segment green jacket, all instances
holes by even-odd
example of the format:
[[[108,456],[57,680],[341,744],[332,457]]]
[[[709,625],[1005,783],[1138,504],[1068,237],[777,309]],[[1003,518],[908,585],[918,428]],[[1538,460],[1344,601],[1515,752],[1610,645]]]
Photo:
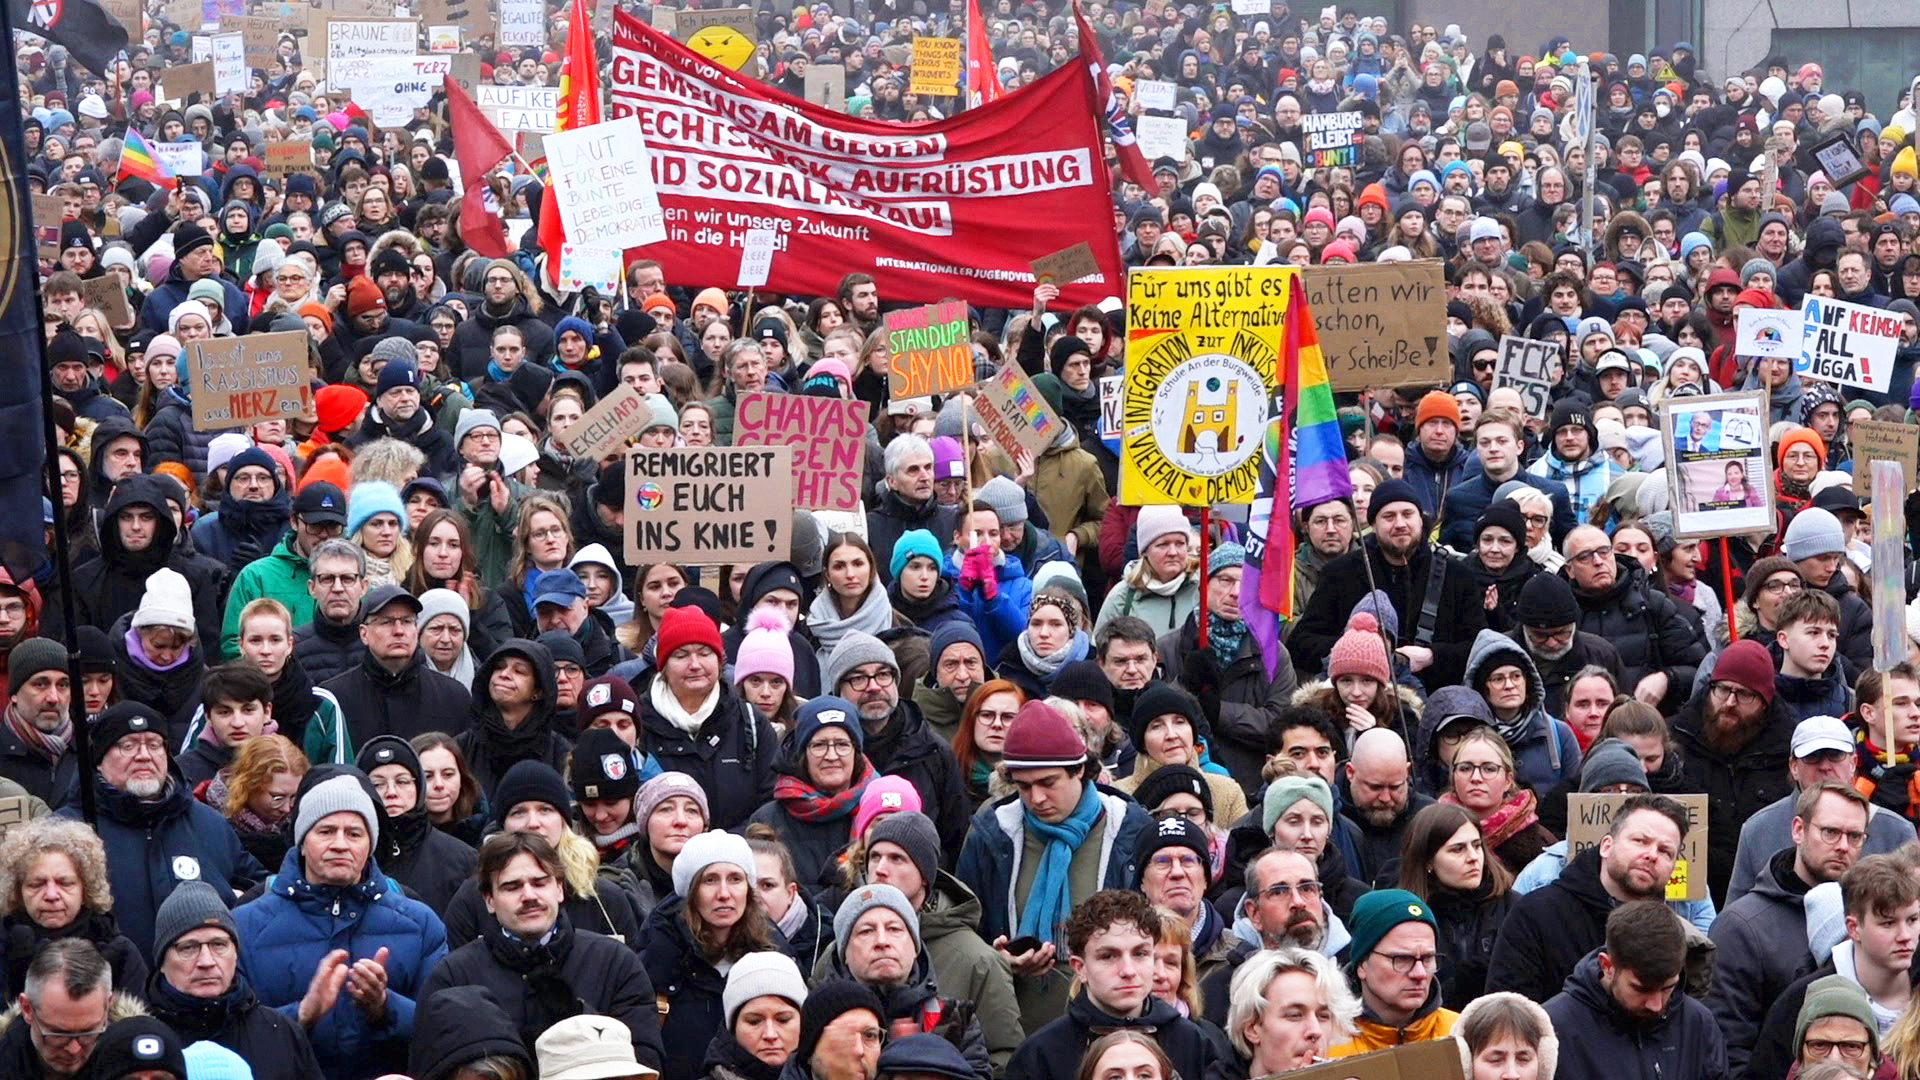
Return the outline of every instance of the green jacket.
[[[490,500],[484,500],[478,505],[468,503],[458,487],[458,473],[449,487],[449,496],[453,499],[455,508],[466,520],[473,540],[476,559],[476,571],[484,585],[490,589],[496,588],[505,580],[512,555],[520,506],[525,497],[534,490],[516,481],[501,477],[496,465],[492,470],[497,479],[503,479],[508,485],[508,506],[504,512],[495,513]]]
[[[277,600],[288,609],[294,628],[313,620],[314,602],[308,588],[310,571],[307,557],[296,553],[291,546],[293,534],[290,530],[266,557],[254,560],[236,574],[228,593],[221,643],[224,659],[237,658],[240,614],[252,600],[267,598]]]
[[[732,446],[733,439],[736,405],[735,400],[725,392],[706,401],[712,417],[713,441],[714,446]]]

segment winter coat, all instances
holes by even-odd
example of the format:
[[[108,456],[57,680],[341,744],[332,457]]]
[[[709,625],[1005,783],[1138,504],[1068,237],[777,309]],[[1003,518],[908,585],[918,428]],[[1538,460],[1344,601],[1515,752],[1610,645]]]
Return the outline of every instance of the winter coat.
[[[1199,574],[1189,571],[1173,595],[1162,595],[1133,584],[1147,575],[1143,559],[1135,559],[1127,564],[1120,579],[1108,593],[1101,605],[1095,623],[1096,628],[1103,627],[1114,618],[1129,614],[1142,619],[1158,634],[1177,630],[1183,622],[1197,611],[1200,599]]]
[[[1446,460],[1439,463],[1431,461],[1415,440],[1406,447],[1404,478],[1414,489],[1421,509],[1429,521],[1436,520],[1445,495],[1456,484],[1480,472],[1481,468],[1476,454],[1460,440],[1456,440]]]
[[[1824,590],[1839,602],[1841,614],[1838,638],[1838,652],[1848,663],[1853,671],[1863,672],[1873,667],[1874,650],[1872,644],[1872,611],[1870,605],[1849,587],[1845,575],[1836,570]]]
[[[788,632],[788,640],[794,663],[793,692],[796,698],[805,701],[823,693],[817,654],[818,644],[806,631],[803,623]],[[743,580],[736,607],[739,612],[751,612],[773,587],[777,571],[794,569],[790,563],[767,562],[756,565]],[[747,617],[743,615],[722,635],[729,666],[735,662],[746,632]]]
[[[806,821],[794,816],[783,801],[774,797],[753,812],[745,824],[764,824],[775,830],[792,856],[795,872],[794,879],[807,887],[822,880],[823,871],[837,864],[839,853],[847,847],[850,837],[854,806],[849,803],[844,814],[830,820]],[[789,732],[783,740],[775,766],[776,773],[805,780],[805,750],[794,746],[794,732]]]
[[[490,991],[528,1046],[551,1024],[570,1015],[591,1014],[618,1019],[631,1030],[633,1055],[643,1065],[657,1069],[663,1063],[659,1010],[647,972],[633,950],[596,933],[575,929],[562,912],[551,940],[523,952],[502,933],[467,943],[449,952],[428,978],[420,996],[423,1001],[437,991],[456,986],[482,986]],[[542,980],[556,976],[563,982],[569,996],[549,1007],[540,1000],[549,993]]]
[[[1791,826],[1798,795],[1795,791],[1741,820],[1737,851],[1726,895],[1726,905],[1730,905],[1753,887],[1775,853],[1792,845]],[[1900,815],[1869,802],[1870,815],[1866,842],[1859,852],[1860,856],[1891,853],[1915,838],[1915,824]]]
[[[1440,552],[1431,544],[1420,545],[1404,568],[1388,564],[1371,535],[1355,550],[1328,563],[1304,612],[1285,641],[1297,670],[1318,671],[1344,631],[1354,606],[1375,587],[1386,592],[1393,603],[1402,633],[1397,644],[1415,644],[1435,556],[1450,559],[1441,576],[1441,591],[1432,637],[1433,664],[1418,674],[1429,692],[1460,682],[1472,642],[1484,623],[1483,592],[1463,565]]]
[[[1511,637],[1490,630],[1482,630],[1470,653],[1463,682],[1469,688],[1479,688],[1488,673],[1502,665],[1517,665],[1527,678],[1526,697],[1520,709],[1527,716],[1525,734],[1509,743],[1515,759],[1515,780],[1532,788],[1537,796],[1543,796],[1566,777],[1579,775],[1583,754],[1570,727],[1547,714],[1542,706],[1544,685],[1529,653]]]
[[[475,303],[469,318],[459,324],[455,331],[451,351],[459,379],[477,384],[487,378],[493,334],[498,327],[511,324],[521,330],[526,350],[525,363],[542,363],[553,354],[556,339],[553,331],[539,315],[532,312],[524,298],[517,295],[503,314],[494,314],[485,302]],[[443,360],[443,372],[448,367]]]
[[[1815,966],[1808,946],[1804,896],[1810,887],[1795,871],[1796,851],[1785,849],[1776,852],[1747,893],[1722,910],[1710,936],[1715,946],[1713,993],[1708,1002],[1725,1038],[1728,1064],[1735,1074],[1744,1074],[1768,1008],[1797,977]]]
[[[188,300],[192,283],[185,278],[182,265],[175,261],[161,283],[148,293],[139,310],[139,326],[157,333],[165,333],[168,329],[168,317],[172,310]],[[225,295],[221,307],[223,312],[231,314],[243,313],[250,309],[246,296],[234,282],[222,276],[215,276],[213,280],[221,286]]]
[[[1597,446],[1588,457],[1576,462],[1565,462],[1554,448],[1550,448],[1526,470],[1530,475],[1555,481],[1567,489],[1577,521],[1585,522],[1595,506],[1604,499],[1607,489],[1621,474],[1622,470]]]
[[[433,671],[422,653],[416,652],[412,662],[398,673],[390,672],[364,649],[356,665],[326,681],[321,687],[337,700],[347,727],[347,747],[337,746],[337,733],[310,725],[305,748],[311,761],[352,759],[368,742],[385,734],[408,740],[431,731],[458,734],[465,730],[472,716],[472,700],[468,688],[453,679]]]
[[[120,930],[112,912],[98,912],[85,908],[70,924],[56,931],[51,931],[33,922],[22,909],[0,921],[0,969],[5,978],[0,984],[9,1001],[14,1000],[25,990],[27,971],[34,956],[47,945],[62,938],[76,937],[91,942],[107,961],[113,976],[113,984],[132,993],[143,992],[149,972],[146,955]]]
[[[876,571],[880,573],[883,581],[892,581],[891,560],[894,547],[905,532],[925,528],[943,545],[955,534],[955,508],[939,504],[938,498],[930,497],[922,504],[916,504],[903,497],[889,485],[879,487],[877,498],[869,492],[867,518],[867,540],[874,553]]]
[[[1455,685],[1440,688],[1430,695],[1422,709],[1419,728],[1409,748],[1413,766],[1411,776],[1414,790],[1436,798],[1451,788],[1451,765],[1438,757],[1436,741],[1442,723],[1450,717],[1471,716],[1490,726],[1495,722],[1490,707],[1481,695],[1466,686]]]
[[[194,405],[178,386],[168,388],[159,395],[157,408],[146,426],[149,448],[146,464],[149,469],[158,464],[174,462],[187,465],[197,479],[208,474],[209,447],[216,432],[197,430],[194,425]]]
[[[190,996],[172,987],[161,973],[155,972],[146,986],[149,1013],[175,1030],[184,1044],[210,1040],[238,1054],[248,1062],[255,1080],[310,1080],[322,1071],[304,1026],[259,1001],[244,973],[236,969],[231,987],[222,995],[209,999]]]
[[[1399,863],[1404,835],[1413,818],[1420,810],[1435,803],[1434,799],[1410,786],[1406,807],[1387,825],[1378,827],[1365,819],[1351,794],[1345,770],[1339,770],[1334,797],[1340,817],[1352,829],[1344,830],[1352,842],[1352,850],[1347,852],[1351,875],[1371,887],[1397,885]]]
[[[75,786],[80,764],[74,750],[70,745],[57,759],[51,761],[28,746],[6,723],[0,723],[0,776],[15,782],[29,795],[53,807],[61,805],[70,793],[77,790]]]
[[[128,643],[133,615],[130,611],[119,618],[108,632],[116,663],[116,685],[123,699],[144,702],[162,714],[169,722],[169,745],[177,745],[196,704],[200,683],[207,667],[197,646],[184,660],[168,670],[154,670],[141,661],[136,661]]]
[[[984,658],[997,657],[1025,630],[1034,590],[1026,565],[1016,555],[1006,554],[995,565],[996,590],[994,598],[988,599],[981,588],[966,589],[959,585],[964,553],[956,550],[946,557],[942,575],[953,583],[953,593],[961,613],[970,620],[982,639]]]
[[[1089,552],[1097,548],[1101,522],[1110,496],[1098,460],[1077,439],[1067,444],[1049,447],[1036,461],[1031,487],[1050,524],[1052,533],[1064,541],[1068,532],[1077,536],[1077,551]],[[1035,527],[1029,522],[1028,531],[1033,532]]]
[[[1017,795],[1010,795],[981,807],[972,819],[953,874],[981,900],[980,937],[988,942],[1017,933],[1022,899],[1014,894],[1026,843],[1024,805]],[[1132,850],[1140,831],[1152,822],[1147,812],[1132,800],[1109,788],[1100,788],[1104,816],[1088,834],[1088,841],[1099,843],[1100,888],[1132,888],[1134,880]],[[1086,897],[1073,897],[1076,903]]]
[[[55,1074],[45,1069],[31,1039],[31,1027],[23,1017],[21,1006],[17,1002],[0,1014],[0,1075],[12,1080],[70,1080],[65,1073]],[[106,1019],[109,1025],[120,1020],[145,1014],[144,1005],[136,995],[118,991],[109,996]]]
[[[413,446],[425,455],[427,461],[420,473],[429,476],[444,476],[457,473],[461,465],[450,431],[437,425],[431,413],[423,403],[411,419],[403,422],[388,417],[376,403],[370,403],[362,415],[360,428],[347,443],[356,450],[367,443],[383,438],[393,438]]]
[[[1582,611],[1577,629],[1611,641],[1620,655],[1623,669],[1622,690],[1629,693],[1646,676],[1657,671],[1667,672],[1669,685],[1662,707],[1670,710],[1690,693],[1698,666],[1707,654],[1706,642],[1670,596],[1649,582],[1644,567],[1624,556],[1615,556],[1618,569],[1614,585],[1596,596],[1575,588],[1574,593]]]
[[[214,511],[204,515],[194,524],[190,534],[195,548],[203,555],[225,565],[229,575],[236,575],[250,563],[265,556],[287,531],[290,521],[290,499],[280,484],[277,469],[275,475],[276,490],[271,498],[259,502],[238,500],[229,492],[223,492]]]
[[[1075,1075],[1087,1048],[1101,1034],[1121,1028],[1137,1028],[1147,1031],[1170,1058],[1179,1077],[1195,1080],[1215,1080],[1233,1071],[1233,1064],[1218,1059],[1213,1043],[1196,1023],[1180,1015],[1172,1005],[1156,997],[1149,997],[1144,1016],[1123,1019],[1103,1013],[1084,990],[1074,995],[1064,1015],[1034,1032],[1015,1053],[1004,1074],[1004,1080],[1052,1080]]]
[[[324,684],[358,667],[368,652],[360,638],[360,613],[356,611],[351,622],[338,625],[329,621],[316,610],[308,622],[297,627],[294,634],[294,653],[317,686]]]
[[[595,877],[592,896],[586,895],[568,883],[562,910],[574,928],[616,940],[637,951],[643,920],[632,896],[606,875]],[[470,875],[461,882],[446,908],[445,919],[447,939],[453,949],[498,930],[497,920],[487,911],[475,877]]]
[[[877,774],[905,778],[922,793],[923,803],[940,836],[946,859],[950,864],[967,836],[969,808],[965,800],[964,779],[950,745],[937,737],[922,718],[917,707],[909,700],[901,700],[879,731],[868,730],[864,737],[864,752]]]
[[[903,1022],[911,1024],[916,1033],[939,1034],[955,1047],[973,1068],[974,1080],[993,1080],[996,1074],[990,1059],[981,1023],[971,1002],[951,994],[943,994],[937,984],[927,951],[923,949],[916,956],[903,984],[898,986],[869,986],[881,1000],[884,1010],[881,1018],[883,1025]],[[836,949],[825,957],[824,973],[828,979],[854,979],[841,953]],[[822,985],[817,978],[813,985]]]
[[[384,813],[374,854],[380,867],[444,920],[451,900],[465,881],[473,877],[477,861],[477,850],[432,826],[425,798],[420,797],[412,809],[397,817]],[[418,756],[404,737],[386,733],[364,743],[355,764],[368,774],[383,764],[399,764],[409,768],[417,792],[425,793],[426,787]]]
[[[417,1001],[428,975],[446,955],[445,931],[440,921],[424,903],[405,897],[398,885],[385,876],[371,857],[359,883],[345,887],[314,885],[305,879],[300,851],[291,850],[261,896],[233,910],[240,943],[240,965],[261,1001],[294,1020],[321,960],[333,950],[346,949],[349,963],[374,957],[382,947],[387,949],[387,1011],[377,1027],[345,993],[308,1031],[326,1080],[361,1080],[404,1069]]]
[[[1596,845],[1573,857],[1556,881],[1513,900],[1489,958],[1485,989],[1489,992],[1513,991],[1538,1002],[1552,996],[1576,969],[1582,958],[1605,942],[1605,923],[1616,903],[1602,884],[1599,852]]]
[[[1814,716],[1845,717],[1854,710],[1853,693],[1842,673],[1843,663],[1830,663],[1826,671],[1816,677],[1800,677],[1780,673],[1775,676],[1775,699],[1784,702],[1791,718],[1796,723]]]
[[[1680,751],[1680,790],[1708,794],[1716,821],[1743,822],[1776,801],[1792,796],[1795,788],[1787,772],[1793,724],[1783,702],[1775,700],[1764,715],[1760,729],[1746,745],[1728,757],[1708,745],[1704,735],[1707,690],[1704,686],[1670,721],[1671,738]],[[1708,840],[1708,870],[1710,891],[1723,913],[1727,908],[1728,885],[1737,853],[1739,833],[1733,829],[1711,829]]]
[[[711,829],[733,829],[744,825],[754,812],[771,798],[775,774],[774,763],[779,750],[778,737],[770,722],[739,697],[734,687],[722,683],[719,702],[697,732],[690,734],[676,727],[652,705],[648,688],[635,687],[640,697],[637,746],[656,761],[663,771],[685,772],[699,783],[708,796]]]
[[[1542,681],[1543,698],[1542,706],[1550,716],[1564,716],[1566,690],[1578,673],[1589,666],[1598,666],[1611,672],[1617,681],[1622,680],[1622,663],[1617,649],[1605,638],[1577,629],[1568,652],[1558,659],[1543,662],[1536,656],[1534,660]],[[1519,645],[1525,647],[1524,630],[1516,624],[1508,631],[1508,636]],[[1515,561],[1531,563],[1530,559],[1520,556]]]
[[[1624,1076],[1673,1080],[1724,1080],[1734,1074],[1719,1027],[1707,1007],[1678,988],[1670,995],[1665,1010],[1657,1020],[1642,1021],[1625,1014],[1603,983],[1597,954],[1584,957],[1560,991],[1544,1004],[1561,1041],[1555,1080],[1609,1080]]]
[[[472,721],[455,739],[466,759],[478,788],[491,800],[494,787],[512,766],[523,760],[542,760],[564,776],[570,743],[552,729],[557,686],[551,654],[544,647],[517,637],[502,644],[476,669],[470,691]],[[509,656],[525,659],[533,666],[539,687],[537,699],[516,728],[508,729],[489,695],[488,684],[493,670]]]
[[[1458,1010],[1485,992],[1488,968],[1499,931],[1516,897],[1509,891],[1493,896],[1493,877],[1483,872],[1481,885],[1469,893],[1438,886],[1427,900],[1440,924],[1439,944],[1440,968],[1437,977],[1442,993],[1442,1002],[1448,1008]]]
[[[312,621],[315,605],[308,588],[310,570],[307,557],[297,553],[292,546],[293,533],[284,534],[266,558],[256,560],[236,573],[228,592],[219,652],[226,660],[239,656],[238,646],[240,613],[253,599],[274,598],[288,608],[294,626],[300,626]]]
[[[1161,635],[1156,645],[1162,671],[1185,684],[1188,663],[1194,664],[1197,678],[1213,680],[1201,697],[1213,735],[1207,746],[1208,758],[1228,770],[1250,802],[1265,785],[1260,773],[1272,743],[1272,726],[1299,686],[1291,662],[1278,663],[1275,676],[1270,680],[1258,644],[1250,633],[1243,639],[1232,661],[1222,667],[1212,650],[1201,651],[1198,642],[1198,609],[1179,629]]]
[[[989,1057],[995,1070],[1002,1072],[1024,1037],[1010,966],[978,933],[982,910],[979,899],[957,877],[940,870],[918,915],[922,940],[937,982],[947,997],[972,1003],[984,1034]]]
[[[1392,1024],[1381,1019],[1363,1003],[1361,1012],[1356,1021],[1356,1035],[1347,1042],[1333,1046],[1327,1052],[1329,1057],[1335,1059],[1349,1057],[1418,1042],[1444,1038],[1451,1034],[1459,1014],[1442,1006],[1441,982],[1436,979],[1430,986],[1428,1000],[1405,1024]]]
[[[1479,518],[1492,502],[1494,491],[1503,484],[1482,472],[1465,478],[1447,491],[1442,504],[1440,542],[1459,551],[1473,550],[1474,528]],[[1557,481],[1522,471],[1511,478],[1548,494],[1553,506],[1550,533],[1556,543],[1577,524],[1571,499],[1565,486]]]
[[[662,1048],[661,1076],[667,1080],[697,1077],[709,1043],[726,1026],[721,997],[727,979],[701,954],[683,917],[684,899],[675,895],[664,900],[649,916],[641,932],[641,959],[663,1012],[659,1028]]]
[[[118,620],[137,609],[145,591],[147,579],[160,568],[171,568],[186,578],[192,593],[198,643],[195,651],[204,655],[215,643],[220,625],[219,597],[225,581],[206,564],[193,557],[173,523],[166,493],[169,482],[153,475],[130,476],[115,487],[99,522],[99,555],[73,570],[75,612],[80,624],[110,632]],[[114,518],[127,508],[140,506],[155,512],[153,539],[144,551],[130,552],[124,548]]]

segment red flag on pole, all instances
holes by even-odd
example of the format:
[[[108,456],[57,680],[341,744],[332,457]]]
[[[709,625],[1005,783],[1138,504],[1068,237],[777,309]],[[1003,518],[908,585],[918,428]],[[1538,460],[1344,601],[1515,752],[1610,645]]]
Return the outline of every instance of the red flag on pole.
[[[966,36],[968,105],[976,106],[997,100],[1004,92],[999,81],[990,42],[974,0],[967,0],[965,13],[967,22]]]
[[[443,79],[463,188],[459,216],[459,232],[468,249],[491,258],[504,258],[510,254],[504,228],[485,175],[512,153],[509,144],[450,74]]]
[[[1091,69],[1096,83],[1096,105],[1105,113],[1107,133],[1116,153],[1120,171],[1125,179],[1151,191],[1155,186],[1152,170],[1137,142],[1124,100],[1113,88],[1093,30],[1075,0],[1073,10],[1078,32],[1078,49],[1080,57]]]
[[[591,10],[585,0],[571,0],[566,48],[562,61],[556,117],[556,131],[567,131],[598,124],[603,120],[600,83],[592,35]],[[561,246],[565,240],[565,231],[553,190],[549,186],[542,200],[538,225],[538,239],[547,256],[548,282],[557,284]]]

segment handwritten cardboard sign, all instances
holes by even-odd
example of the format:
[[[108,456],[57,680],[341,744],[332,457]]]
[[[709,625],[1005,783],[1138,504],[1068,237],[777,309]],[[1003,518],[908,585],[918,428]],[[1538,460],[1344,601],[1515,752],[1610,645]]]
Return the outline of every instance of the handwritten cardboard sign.
[[[1870,466],[1873,461],[1886,460],[1900,462],[1909,481],[1920,475],[1920,428],[1910,424],[1868,420],[1858,420],[1850,424],[1848,437],[1853,451],[1854,492],[1864,493],[1870,490]]]
[[[419,23],[412,19],[374,18],[349,19],[329,18],[325,24],[325,54],[330,74],[344,60],[367,56],[410,56],[415,54]]]
[[[663,212],[648,163],[647,147],[636,116],[630,115],[587,127],[549,134],[544,141],[552,183],[568,238],[585,246],[625,249],[666,240]]]
[[[1549,411],[1551,388],[1559,377],[1563,360],[1560,346],[1556,343],[1505,335],[1501,339],[1494,379],[1494,387],[1511,386],[1520,392],[1526,416],[1546,416]]]
[[[279,40],[284,24],[278,19],[264,15],[223,15],[220,21],[222,32],[239,32],[243,39],[246,62],[251,67],[270,68],[277,53]]]
[[[936,96],[952,96],[958,92],[957,86],[961,68],[962,44],[958,39],[920,36],[913,39],[909,92],[917,95]]]
[[[154,158],[176,177],[197,177],[203,175],[205,167],[205,151],[198,141],[185,140],[177,142],[151,144]]]
[[[860,511],[862,505],[865,441],[869,426],[865,402],[787,394],[754,392],[740,394],[735,411],[734,444],[738,446],[785,446],[791,449],[793,465],[792,501],[795,506],[818,510]]]
[[[31,213],[38,255],[43,262],[53,263],[58,261],[60,250],[59,234],[64,221],[64,200],[58,195],[33,194],[31,198]]]
[[[1380,1051],[1337,1059],[1287,1072],[1290,1080],[1463,1080],[1463,1070],[1457,1041],[1444,1038],[1408,1043]]]
[[[1667,886],[1666,900],[1698,901],[1705,898],[1707,887],[1709,818],[1706,794],[1676,794],[1664,796],[1680,804],[1688,812],[1689,828]],[[1568,856],[1570,860],[1589,847],[1595,846],[1610,829],[1615,812],[1632,794],[1573,793],[1568,796]]]
[[[102,6],[109,16],[126,28],[130,41],[140,41],[143,36],[143,6],[140,0],[103,0]]]
[[[630,386],[622,383],[583,415],[569,430],[565,441],[569,455],[575,458],[599,463],[622,447],[648,424],[652,414],[645,398]]]
[[[1098,276],[1100,271],[1090,245],[1084,241],[1065,249],[1032,261],[1031,266],[1037,282],[1063,285]]]
[[[972,349],[969,334],[968,307],[964,301],[953,300],[887,313],[885,318],[891,362],[890,394],[893,399],[925,397],[962,388],[974,382]]]
[[[471,88],[476,103],[493,123],[504,132],[526,130],[552,133],[557,124],[558,87],[510,86],[482,83]],[[459,69],[456,65],[455,76],[459,81]]]
[[[1333,389],[1338,392],[1425,382],[1442,383],[1450,381],[1451,366],[1445,316],[1446,295],[1443,269],[1439,259],[1406,262],[1306,267],[1302,275]]]
[[[1142,109],[1165,111],[1171,111],[1175,108],[1177,99],[1177,85],[1171,81],[1151,80],[1137,80],[1134,84],[1136,99]]]
[[[161,76],[165,95],[163,100],[185,102],[192,95],[197,94],[204,99],[213,97],[215,85],[214,64],[210,61],[177,65],[165,69]]]
[[[86,306],[98,309],[105,315],[109,326],[117,330],[130,328],[136,319],[119,277],[111,271],[97,278],[81,280],[81,295]]]
[[[617,296],[623,253],[617,249],[592,247],[563,242],[557,284],[560,291],[568,293],[579,292],[591,287],[604,296]]]
[[[303,172],[313,173],[317,171],[312,164],[311,144],[305,141],[268,142],[263,149],[263,173],[283,178],[294,173]]]
[[[1804,320],[1801,353],[1794,366],[1797,374],[1877,391],[1887,390],[1901,333],[1901,317],[1867,305],[1810,295],[1803,302],[1802,312]]]
[[[229,94],[243,93],[248,89],[249,77],[244,36],[237,32],[224,32],[211,37],[216,95],[225,96]]]
[[[744,234],[741,249],[741,261],[737,284],[740,288],[752,288],[766,285],[770,276],[770,270],[778,239],[778,232],[773,229],[747,229]]]
[[[989,436],[1009,454],[1017,459],[1024,450],[1036,459],[1053,443],[1065,426],[1023,372],[1010,364],[993,377],[978,384],[980,396],[978,415]]]
[[[630,565],[670,562],[682,565],[718,565],[787,559],[791,551],[792,453],[786,446],[644,449],[628,449],[625,518],[625,554]]]
[[[305,411],[309,383],[308,334],[302,330],[189,342],[189,368],[193,378],[194,429],[204,431],[247,427],[267,420],[297,417]]]
[[[1118,439],[1123,431],[1122,415],[1124,375],[1103,376],[1099,381],[1100,403],[1100,417],[1098,433],[1102,439]]]
[[[1136,118],[1136,137],[1143,154],[1152,161],[1166,156],[1180,162],[1188,157],[1192,145],[1189,139],[1185,120],[1178,117],[1143,115]]]

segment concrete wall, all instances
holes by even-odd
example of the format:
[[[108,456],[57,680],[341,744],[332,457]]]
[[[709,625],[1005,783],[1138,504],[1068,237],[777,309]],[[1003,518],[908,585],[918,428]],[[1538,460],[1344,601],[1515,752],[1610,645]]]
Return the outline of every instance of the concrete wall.
[[[1703,31],[1699,45],[1702,61],[1718,81],[1731,71],[1743,70],[1765,58],[1770,53],[1775,28],[1843,35],[1850,27],[1861,32],[1845,36],[1859,39],[1836,53],[1855,53],[1855,58],[1795,54],[1787,57],[1796,64],[1812,58],[1828,71],[1828,90],[1857,86],[1869,94],[1870,109],[1884,119],[1893,109],[1884,94],[1901,81],[1892,76],[1892,68],[1909,73],[1920,72],[1920,57],[1892,46],[1882,37],[1876,47],[1874,31],[1889,28],[1920,28],[1920,5],[1910,0],[1849,0],[1845,4],[1793,0],[1703,0]],[[1835,67],[1857,69],[1852,82],[1837,82]]]

